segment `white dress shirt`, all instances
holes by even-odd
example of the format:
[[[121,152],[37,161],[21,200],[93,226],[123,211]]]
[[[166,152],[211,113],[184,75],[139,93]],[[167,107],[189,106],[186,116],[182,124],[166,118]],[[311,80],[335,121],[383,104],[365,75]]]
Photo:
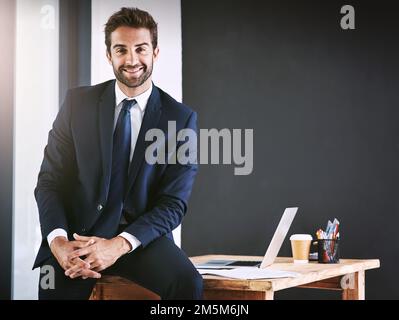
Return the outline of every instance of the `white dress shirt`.
[[[152,82],[150,88],[141,94],[135,97],[127,97],[121,90],[116,80],[115,85],[115,102],[114,127],[114,131],[116,126],[118,117],[125,99],[130,100],[135,99],[137,103],[132,107],[130,111],[131,121],[131,140],[130,161],[132,160],[133,156],[139,133],[145,112],[149,98],[152,92],[153,87]],[[131,244],[132,248],[131,252],[141,245],[141,243],[136,237],[131,234],[126,232],[122,232],[119,236],[123,237]],[[67,232],[63,229],[59,228],[54,230],[47,236],[47,240],[50,245],[55,238],[59,236],[67,238]],[[122,217],[121,223],[127,223],[124,217]]]

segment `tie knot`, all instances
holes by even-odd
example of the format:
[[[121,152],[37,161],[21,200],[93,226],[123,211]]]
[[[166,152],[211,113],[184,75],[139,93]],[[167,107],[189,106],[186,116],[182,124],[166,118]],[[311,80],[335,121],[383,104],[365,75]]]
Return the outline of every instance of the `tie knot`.
[[[131,100],[124,99],[126,100],[123,101],[122,110],[126,111],[130,111],[131,108],[137,103],[135,99]]]

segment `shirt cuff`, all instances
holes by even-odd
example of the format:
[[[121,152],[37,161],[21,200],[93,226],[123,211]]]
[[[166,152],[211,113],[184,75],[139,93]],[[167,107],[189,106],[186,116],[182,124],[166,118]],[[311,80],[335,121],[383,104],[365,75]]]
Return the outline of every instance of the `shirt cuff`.
[[[126,240],[131,244],[132,248],[128,253],[130,253],[136,249],[141,245],[141,242],[134,236],[129,233],[125,232],[122,232],[122,233],[118,235],[122,237]]]
[[[62,237],[66,237],[64,238],[68,239],[67,232],[63,229],[59,228],[54,230],[47,236],[47,240],[50,247],[51,246],[51,242],[57,237],[61,236]]]

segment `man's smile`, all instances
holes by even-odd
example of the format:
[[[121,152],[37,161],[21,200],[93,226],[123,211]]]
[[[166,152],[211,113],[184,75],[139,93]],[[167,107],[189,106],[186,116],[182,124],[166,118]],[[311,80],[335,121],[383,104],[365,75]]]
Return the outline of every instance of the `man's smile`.
[[[140,68],[129,69],[125,69],[127,68],[122,69],[123,71],[124,72],[131,76],[137,76],[141,74],[144,69],[144,67],[138,67]]]

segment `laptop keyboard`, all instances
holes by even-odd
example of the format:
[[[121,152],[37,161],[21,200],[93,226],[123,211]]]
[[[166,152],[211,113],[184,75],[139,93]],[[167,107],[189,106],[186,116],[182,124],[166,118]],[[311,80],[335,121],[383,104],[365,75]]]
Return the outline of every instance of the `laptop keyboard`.
[[[257,266],[261,264],[261,261],[236,261],[234,262],[227,265],[229,266]]]

